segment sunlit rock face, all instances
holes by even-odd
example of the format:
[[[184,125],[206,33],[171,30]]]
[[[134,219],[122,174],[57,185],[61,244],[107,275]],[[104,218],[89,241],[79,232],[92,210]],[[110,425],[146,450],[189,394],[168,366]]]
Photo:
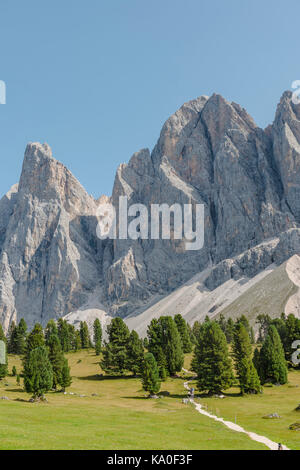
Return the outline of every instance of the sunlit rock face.
[[[96,287],[99,281],[97,250],[98,240],[95,233],[96,221],[96,204],[67,169],[52,157],[51,150],[47,145],[29,144],[26,149],[22,172],[18,189],[14,188],[1,200],[0,207],[1,212],[0,219],[4,227],[1,227],[0,282],[0,319],[6,328],[11,321],[23,316],[30,325],[36,322],[45,323],[48,319],[58,317],[73,309],[85,301],[89,292]]]
[[[0,201],[0,320],[6,329],[11,321],[24,317],[30,325],[38,321],[44,324],[51,318],[57,318],[74,311],[78,317],[93,298],[92,307],[102,318],[104,313],[126,317],[132,313],[139,314],[155,302],[156,297],[166,295],[208,267],[215,267],[207,281],[207,288],[212,289],[228,278],[245,274],[253,276],[273,262],[282,262],[299,251],[300,196],[300,108],[291,102],[291,93],[285,91],[278,106],[274,123],[265,130],[258,128],[251,117],[237,104],[228,102],[220,95],[202,96],[183,105],[164,125],[154,150],[143,149],[133,155],[128,164],[121,164],[117,171],[111,198],[103,196],[96,201],[87,193],[66,167],[53,158],[50,147],[46,144],[31,143],[27,146],[19,185],[14,186]],[[119,196],[127,196],[128,204],[141,203],[150,208],[151,204],[205,204],[205,241],[202,250],[186,251],[183,240],[111,240],[101,241],[96,237],[97,206],[102,203],[112,202],[118,211]],[[272,243],[266,241],[280,236],[280,245]]]

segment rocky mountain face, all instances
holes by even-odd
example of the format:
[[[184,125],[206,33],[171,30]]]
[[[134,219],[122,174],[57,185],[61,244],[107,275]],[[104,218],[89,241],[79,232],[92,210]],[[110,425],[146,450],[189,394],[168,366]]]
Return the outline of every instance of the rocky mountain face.
[[[44,324],[51,318],[56,318],[81,305],[87,299],[87,294],[99,285],[99,277],[98,240],[96,236],[95,202],[66,168],[52,157],[49,145],[29,144],[26,149],[23,167],[19,185],[15,187],[0,201],[0,320],[6,329],[11,321],[23,316],[30,325],[38,321]]]
[[[44,324],[50,319],[73,313],[77,319],[87,310],[102,317],[104,313],[126,317],[138,316],[158,301],[189,281],[194,276],[206,271],[203,281],[205,288],[212,291],[225,282],[246,277],[250,279],[272,264],[281,264],[291,256],[300,252],[300,167],[300,106],[292,104],[290,92],[285,92],[278,105],[274,123],[264,130],[258,128],[247,112],[238,105],[227,101],[219,95],[203,96],[185,104],[164,123],[158,142],[151,154],[146,148],[133,155],[128,164],[121,164],[117,171],[111,200],[117,209],[120,196],[127,196],[128,204],[141,203],[149,207],[153,204],[205,204],[205,240],[203,248],[197,251],[185,251],[184,240],[100,240],[96,237],[97,207],[102,200],[94,201],[66,168],[52,157],[50,148],[45,144],[29,144],[26,150],[20,182],[0,202],[0,320],[6,329],[12,319],[24,317],[29,324],[39,320]]]

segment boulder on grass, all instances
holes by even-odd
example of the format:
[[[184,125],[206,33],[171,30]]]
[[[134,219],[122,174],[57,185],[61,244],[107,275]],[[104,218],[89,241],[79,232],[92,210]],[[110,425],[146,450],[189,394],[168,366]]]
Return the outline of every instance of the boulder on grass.
[[[296,422],[292,424],[289,427],[290,430],[295,431],[300,431],[300,422]]]
[[[278,415],[278,413],[273,413],[263,416],[264,419],[280,419],[281,417],[282,416]]]

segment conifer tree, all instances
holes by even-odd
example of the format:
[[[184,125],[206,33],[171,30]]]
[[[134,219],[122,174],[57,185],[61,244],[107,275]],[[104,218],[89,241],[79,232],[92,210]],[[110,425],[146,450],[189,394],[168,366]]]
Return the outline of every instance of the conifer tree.
[[[179,333],[175,322],[172,317],[168,316],[162,316],[159,320],[161,324],[162,328],[162,348],[164,355],[166,359],[166,364],[167,370],[170,375],[175,375],[176,372],[180,372],[182,368],[184,360],[184,356],[181,343],[181,338]]]
[[[287,367],[282,344],[279,335],[275,326],[274,325],[270,325],[267,336],[260,351],[259,372],[261,381],[263,384],[267,382],[274,383],[285,384],[287,381]]]
[[[256,347],[254,351],[253,358],[253,362],[254,366],[257,371],[259,377],[261,377],[260,368],[260,353],[258,347]]]
[[[103,359],[101,362],[101,366],[104,371],[108,373],[114,374],[123,374],[126,369],[127,361],[127,347],[130,334],[128,328],[122,319],[116,316],[107,327],[108,341],[105,345],[103,352]]]
[[[193,344],[197,344],[199,334],[201,326],[200,322],[199,321],[195,321],[192,328],[192,332],[195,339],[195,343]]]
[[[14,353],[19,355],[23,355],[25,353],[26,349],[27,329],[27,325],[24,319],[22,317],[21,319],[17,327],[16,326],[14,345]]]
[[[249,333],[250,339],[250,341],[252,345],[255,344],[255,335],[253,327],[251,327],[250,330],[250,335]]]
[[[57,335],[53,333],[48,339],[48,349],[49,351],[48,356],[52,367],[53,377],[53,389],[57,390],[57,386],[61,383],[62,370],[64,363],[64,357],[63,353],[59,339]]]
[[[193,332],[192,328],[188,322],[187,323],[187,327],[190,339],[191,345],[192,343],[192,349],[196,342],[196,339]]]
[[[126,368],[134,374],[132,375],[137,375],[141,373],[141,369],[144,358],[144,352],[143,341],[139,337],[136,331],[133,330],[130,334],[128,342],[127,351],[127,364]]]
[[[29,351],[24,364],[24,388],[27,393],[32,393],[34,399],[42,397],[45,393],[51,389],[53,380],[53,376],[51,364],[49,360],[47,350],[45,346],[40,346],[33,349]]]
[[[70,339],[69,332],[70,334],[70,329],[68,324],[67,321],[60,318],[57,323],[58,329],[58,335],[62,348],[63,352],[69,352],[71,348]]]
[[[248,318],[244,315],[242,315],[236,320],[235,325],[239,323],[242,323],[246,330],[251,340],[251,329],[250,324]]]
[[[234,377],[233,378],[232,363],[229,354],[226,338],[219,325],[215,322],[205,322],[201,328],[194,354],[195,358],[193,362],[197,375],[197,386],[200,391],[206,391],[218,394],[232,385]]]
[[[52,318],[47,324],[44,335],[45,335],[45,342],[47,346],[49,345],[49,341],[52,335],[56,336],[58,339],[58,328],[55,321]]]
[[[235,362],[235,367],[237,374],[240,386],[241,394],[254,393],[260,393],[261,387],[258,375],[256,370],[252,361],[252,349],[250,340],[249,335],[242,323],[238,323],[235,328],[234,336],[233,351],[233,355]]]
[[[229,317],[226,323],[225,335],[226,337],[227,343],[230,344],[233,342],[234,328],[234,322],[231,317]]]
[[[156,361],[152,353],[147,353],[144,358],[142,370],[142,385],[144,390],[149,392],[151,396],[152,395],[158,393],[161,385],[160,381],[158,367]]]
[[[147,332],[149,340],[149,345],[148,350],[152,353],[156,360],[159,370],[161,378],[165,377],[166,373],[173,376],[175,373],[180,371],[183,365],[184,356],[182,351],[181,338],[175,322],[171,316],[162,316],[158,319],[153,319],[148,327],[148,331]]]
[[[165,381],[167,374],[167,363],[165,355],[163,350],[162,339],[162,327],[161,322],[157,319],[153,319],[148,326],[147,332],[148,338],[148,351],[153,354],[157,364],[159,372],[160,378]]]
[[[226,335],[226,323],[225,316],[222,314],[220,314],[219,319],[218,318],[217,322],[219,325],[224,334]]]
[[[181,314],[177,314],[174,316],[174,320],[181,338],[181,343],[183,352],[186,353],[191,353],[192,351],[192,344],[187,324]]]
[[[16,343],[17,327],[14,321],[12,321],[9,327],[8,333],[7,344],[7,352],[10,354],[16,354]]]
[[[82,349],[86,349],[90,347],[91,343],[89,333],[87,322],[83,321],[81,322],[80,323],[80,329],[81,345]]]
[[[81,338],[80,333],[77,329],[75,333],[74,350],[77,351],[81,349]]]
[[[93,326],[94,336],[94,342],[96,355],[100,355],[102,346],[102,328],[99,318],[95,319]]]
[[[17,370],[15,364],[12,368],[12,376],[17,376]]]
[[[64,392],[66,391],[64,390],[72,384],[72,378],[70,374],[70,368],[68,364],[68,362],[66,358],[63,358],[63,363],[60,380],[59,384],[61,385],[63,393]]]
[[[25,359],[28,358],[31,351],[39,347],[43,347],[45,344],[43,330],[42,326],[38,323],[36,323],[33,329],[28,336],[26,341],[25,354]]]

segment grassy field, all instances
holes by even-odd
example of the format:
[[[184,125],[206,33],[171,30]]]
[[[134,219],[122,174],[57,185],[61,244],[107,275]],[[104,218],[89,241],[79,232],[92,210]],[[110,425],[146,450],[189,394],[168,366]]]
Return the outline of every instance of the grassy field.
[[[204,449],[267,449],[262,445],[251,440],[247,436],[231,431],[221,424],[199,414],[192,405],[183,405],[182,398],[186,396],[183,386],[184,378],[168,379],[162,386],[162,390],[171,394],[158,400],[146,399],[139,379],[130,377],[118,378],[100,377],[99,357],[92,350],[68,354],[73,380],[68,392],[77,393],[73,395],[52,392],[47,395],[48,403],[28,403],[29,396],[16,383],[15,377],[9,376],[0,383],[0,397],[7,396],[10,400],[0,400],[0,449]],[[223,400],[205,398],[201,401],[213,409],[218,407],[220,414],[232,420],[237,412],[237,422],[276,441],[280,440],[292,448],[299,448],[300,435],[287,429],[288,425],[297,420],[297,412],[292,411],[300,400],[299,393],[296,387],[285,386],[267,389],[262,397],[243,398],[235,396],[237,390],[230,391],[234,394]],[[283,415],[283,420],[263,420],[260,416],[275,411]],[[9,371],[14,364],[20,372],[21,366],[19,358],[9,355]],[[300,384],[300,374],[292,373],[290,380],[293,385]],[[186,368],[188,368],[190,357],[186,357]]]
[[[295,410],[296,406],[300,403],[300,372],[289,372],[289,383],[283,386],[264,387],[264,393],[261,395],[253,395],[244,397],[238,396],[238,390],[234,388],[227,390],[225,394],[226,399],[211,398],[198,396],[196,401],[206,406],[207,411],[230,421],[236,422],[247,430],[252,431],[265,436],[276,442],[282,442],[290,448],[296,450],[300,450],[300,432],[289,430],[289,425],[300,420],[300,412]],[[282,417],[279,419],[263,419],[262,417],[273,413],[277,413]]]

